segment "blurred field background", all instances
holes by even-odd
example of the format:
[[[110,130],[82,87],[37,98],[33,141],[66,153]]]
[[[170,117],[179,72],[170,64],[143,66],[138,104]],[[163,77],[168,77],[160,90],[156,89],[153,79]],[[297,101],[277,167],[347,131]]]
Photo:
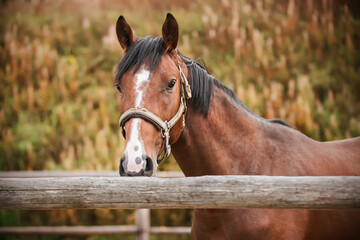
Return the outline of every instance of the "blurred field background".
[[[115,23],[120,14],[124,15],[138,36],[159,35],[167,12],[172,12],[180,24],[180,38],[179,49],[184,55],[195,59],[202,57],[211,73],[234,91],[255,113],[266,118],[280,118],[310,137],[324,141],[360,136],[360,5],[355,1],[305,0],[260,0],[216,1],[192,0],[172,1],[168,0],[142,1],[132,0],[112,1],[16,1],[10,1],[1,1],[0,34],[0,170],[117,170],[120,158],[124,149],[124,142],[118,126],[119,112],[119,95],[113,85],[114,71],[122,53],[115,34]],[[97,225],[134,224],[134,210],[2,211],[0,215],[0,226],[87,225]],[[152,225],[190,226],[192,212],[188,210],[151,210]],[[174,159],[171,157],[160,166],[161,170],[180,170]],[[77,239],[134,239],[134,237],[112,237],[90,236]],[[152,236],[152,239],[188,239],[183,236]],[[43,239],[64,239],[52,235]],[[33,237],[15,237],[15,239],[29,239]]]

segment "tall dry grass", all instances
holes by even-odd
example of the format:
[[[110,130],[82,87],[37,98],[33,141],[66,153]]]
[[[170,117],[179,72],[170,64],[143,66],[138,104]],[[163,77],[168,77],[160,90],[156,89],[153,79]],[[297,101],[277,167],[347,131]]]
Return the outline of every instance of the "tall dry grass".
[[[183,54],[195,59],[202,56],[211,73],[234,91],[256,113],[267,118],[280,118],[316,140],[331,140],[360,136],[360,56],[358,48],[360,21],[354,17],[349,8],[331,0],[315,1],[276,0],[166,1],[77,1],[8,1],[1,4],[0,37],[0,170],[51,170],[64,169],[103,170],[117,169],[124,147],[124,142],[117,124],[119,116],[119,96],[112,86],[114,67],[118,62],[122,53],[117,41],[114,29],[118,15],[123,14],[139,36],[160,35],[161,25],[168,11],[175,15],[180,25],[180,40],[179,49]],[[44,212],[0,211],[1,225],[118,224],[133,223],[134,216],[131,210],[105,210],[83,211]],[[191,225],[191,212],[179,210],[152,211],[153,225]],[[179,170],[174,158],[170,158],[161,165],[162,170]]]

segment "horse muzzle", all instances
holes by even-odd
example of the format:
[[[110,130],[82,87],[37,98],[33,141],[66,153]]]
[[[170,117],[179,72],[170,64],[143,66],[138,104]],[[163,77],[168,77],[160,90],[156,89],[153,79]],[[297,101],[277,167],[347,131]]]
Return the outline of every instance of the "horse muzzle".
[[[136,157],[135,161],[130,161],[126,153],[121,159],[120,161],[119,172],[120,176],[152,176],[154,172],[154,165],[153,161],[150,156],[144,155],[140,156],[142,157]]]

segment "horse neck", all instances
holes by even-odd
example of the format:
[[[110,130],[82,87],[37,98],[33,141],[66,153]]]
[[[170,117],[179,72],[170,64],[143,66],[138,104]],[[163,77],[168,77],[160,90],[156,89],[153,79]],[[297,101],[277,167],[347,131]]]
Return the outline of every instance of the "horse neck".
[[[256,140],[262,128],[261,127],[260,119],[246,109],[223,91],[215,87],[214,90],[214,96],[210,107],[208,116],[206,117],[202,114],[194,110],[190,103],[188,103],[188,110],[186,118],[186,125],[179,139],[173,146],[173,154],[179,165],[186,176],[211,175],[240,174],[246,174],[249,169],[249,159],[248,154],[256,150]]]

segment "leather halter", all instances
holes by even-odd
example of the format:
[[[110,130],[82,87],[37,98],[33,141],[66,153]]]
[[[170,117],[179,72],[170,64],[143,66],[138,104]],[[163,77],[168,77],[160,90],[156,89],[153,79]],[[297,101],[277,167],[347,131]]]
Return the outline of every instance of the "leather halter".
[[[132,118],[141,118],[147,121],[155,126],[157,130],[161,132],[163,140],[163,144],[164,148],[163,153],[158,158],[157,162],[159,163],[165,158],[169,156],[171,152],[170,139],[170,130],[186,112],[187,109],[186,104],[186,99],[190,99],[192,97],[191,90],[190,86],[187,79],[179,64],[178,66],[180,72],[181,86],[181,90],[180,105],[178,110],[174,117],[167,121],[167,120],[164,121],[159,117],[150,111],[145,108],[131,108],[124,112],[121,116],[119,120],[119,125],[122,129],[122,133],[125,139],[125,133],[124,126],[126,122]],[[185,126],[185,116],[183,119],[182,130]]]

